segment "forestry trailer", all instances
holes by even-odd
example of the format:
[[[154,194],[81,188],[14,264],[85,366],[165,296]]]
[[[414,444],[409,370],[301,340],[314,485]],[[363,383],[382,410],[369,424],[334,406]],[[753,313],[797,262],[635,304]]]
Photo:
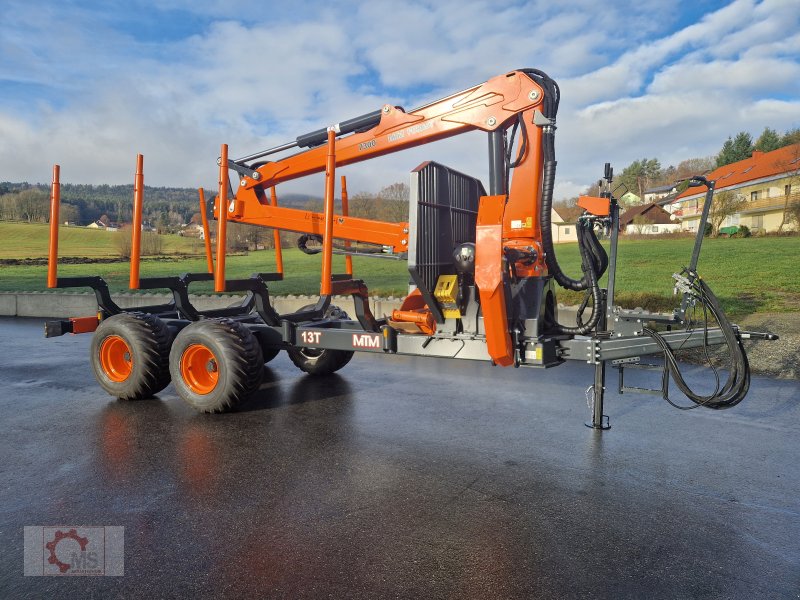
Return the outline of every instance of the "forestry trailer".
[[[671,315],[624,309],[614,303],[620,209],[611,187],[613,172],[607,164],[599,196],[578,199],[584,212],[576,221],[582,276],[572,279],[560,269],[551,231],[551,209],[556,167],[555,139],[559,92],[556,82],[539,70],[523,69],[504,73],[485,82],[410,111],[388,104],[373,112],[299,136],[294,141],[232,161],[224,144],[219,163],[219,193],[209,206],[199,192],[210,272],[153,278],[139,278],[143,181],[141,155],[136,172],[130,288],[172,290],[172,302],[127,311],[112,300],[106,282],[100,277],[57,278],[59,167],[54,167],[48,287],[92,287],[97,299],[98,315],[46,323],[46,336],[92,332],[91,362],[99,384],[113,396],[126,399],[148,398],[171,383],[186,402],[202,412],[226,411],[259,387],[264,364],[284,349],[296,366],[311,375],[329,375],[345,366],[356,351],[390,356],[396,354],[490,362],[499,367],[551,367],[577,361],[594,364],[594,381],[587,391],[592,409],[588,426],[602,430],[609,426],[603,407],[607,362],[620,370],[619,392],[627,390],[622,379],[623,368],[643,367],[642,356],[664,355],[661,395],[668,400],[669,377],[696,407],[728,408],[745,398],[751,376],[741,338],[776,339],[774,335],[742,331],[727,320],[715,295],[695,271],[715,184],[698,175],[688,185],[708,188],[690,263],[673,277],[681,302]],[[423,163],[411,173],[409,223],[386,222],[349,216],[344,177],[341,210],[335,213],[336,169],[475,130],[484,131],[488,142],[488,190],[479,180],[434,162]],[[400,309],[387,316],[372,315],[366,283],[353,277],[350,260],[345,274],[332,273],[332,254],[365,254],[364,247],[373,249],[372,255],[407,259],[412,286]],[[296,313],[279,314],[270,303],[269,283],[284,278],[279,234],[282,229],[302,234],[297,244],[306,252],[322,254],[319,300]],[[244,280],[225,280],[226,225],[229,220],[275,229],[277,273],[257,273]],[[710,395],[698,395],[685,383],[674,355],[675,350],[726,344],[731,354],[725,381]],[[276,188],[280,183],[325,172],[324,211],[319,213],[278,206]],[[213,279],[216,292],[247,292],[242,303],[228,309],[200,311],[189,302],[189,284]],[[575,323],[563,324],[558,319],[556,286],[586,293]],[[216,261],[213,265],[206,214],[217,219]],[[335,295],[353,296],[353,318],[330,302]],[[608,237],[608,252],[597,236],[602,232]],[[607,285],[601,289],[601,277],[607,272]]]

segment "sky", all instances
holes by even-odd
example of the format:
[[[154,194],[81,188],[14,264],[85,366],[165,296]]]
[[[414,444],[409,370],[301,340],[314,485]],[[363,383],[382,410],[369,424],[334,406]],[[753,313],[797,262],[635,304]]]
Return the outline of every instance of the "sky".
[[[0,0],[0,181],[48,182],[53,164],[60,163],[63,183],[132,183],[137,153],[144,154],[146,184],[156,186],[215,188],[220,143],[228,143],[233,158],[293,140],[298,135],[392,104],[409,110],[514,69],[528,66],[544,70],[561,85],[562,99],[558,117],[556,199],[577,194],[602,175],[603,163],[610,162],[619,171],[635,159],[657,157],[663,166],[717,153],[728,136],[744,130],[756,137],[767,125],[781,132],[800,125],[800,0],[677,1],[663,0],[575,0],[523,2],[454,0],[245,2],[240,0],[106,0],[102,1]],[[435,160],[488,181],[486,134],[476,132],[343,169],[350,192],[375,192],[394,182],[408,181],[408,173],[423,160]],[[323,195],[320,176],[285,184],[284,190]]]

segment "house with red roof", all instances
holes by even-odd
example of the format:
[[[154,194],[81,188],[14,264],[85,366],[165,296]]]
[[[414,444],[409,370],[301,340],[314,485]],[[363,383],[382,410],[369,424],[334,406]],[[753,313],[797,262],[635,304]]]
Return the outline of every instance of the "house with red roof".
[[[681,225],[677,218],[664,209],[656,202],[652,202],[648,204],[633,206],[620,216],[620,228],[622,232],[629,234],[656,234],[672,232],[680,230]]]
[[[784,218],[785,206],[800,202],[800,144],[794,144],[769,152],[754,151],[750,158],[720,167],[706,175],[707,180],[716,180],[715,193],[730,191],[741,195],[745,201],[743,208],[737,213],[727,218],[722,226],[734,226],[745,225],[752,231],[777,231]],[[676,199],[664,207],[680,221],[683,230],[696,231],[702,212],[705,195],[705,187],[692,187],[679,194]],[[786,221],[783,229],[797,229],[798,224]]]

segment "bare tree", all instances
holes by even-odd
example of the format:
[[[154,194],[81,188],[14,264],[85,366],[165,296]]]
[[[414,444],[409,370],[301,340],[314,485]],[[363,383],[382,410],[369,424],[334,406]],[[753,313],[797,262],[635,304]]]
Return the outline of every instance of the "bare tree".
[[[648,226],[653,224],[652,220],[641,214],[635,216],[632,223],[637,234],[643,234],[645,230]]]
[[[154,232],[143,232],[141,240],[141,251],[142,255],[149,255],[153,256],[162,254],[163,246],[163,236],[160,235]]]
[[[154,256],[162,254],[164,237],[154,232],[143,232],[141,238],[141,243],[140,250],[142,256]],[[114,234],[114,244],[118,254],[121,258],[126,259],[130,258],[132,251],[131,226],[126,225]]]
[[[15,220],[25,220],[29,222],[47,222],[49,215],[49,196],[45,191],[35,188],[29,188],[14,193],[3,196],[3,213]]]
[[[60,209],[60,214],[59,216],[61,223],[68,223],[75,224],[79,220],[80,212],[77,206],[67,203],[62,203]],[[49,222],[49,216],[48,219]]]
[[[16,194],[11,193],[0,196],[0,220],[8,220],[13,221],[20,220],[22,217],[17,201]]]
[[[788,221],[793,222],[798,229],[800,229],[800,199],[794,201],[789,204],[785,211],[788,215]]]
[[[722,191],[714,194],[709,212],[709,219],[712,225],[712,232],[715,237],[719,235],[719,230],[726,218],[732,216],[741,210],[747,201],[742,194],[729,191]]]
[[[379,200],[380,218],[387,221],[394,222],[404,222],[408,220],[410,191],[408,185],[404,183],[395,183],[383,188],[378,195]]]
[[[713,170],[715,167],[715,161],[714,157],[705,157],[703,158],[694,158],[685,160],[679,163],[675,172],[675,179],[686,179],[695,175],[702,175]]]
[[[131,257],[132,246],[131,237],[131,229],[129,226],[125,226],[118,231],[113,239],[118,255],[123,259],[127,259]]]
[[[379,199],[372,194],[365,192],[360,192],[349,197],[349,214],[352,216],[369,219],[375,219],[379,218]]]

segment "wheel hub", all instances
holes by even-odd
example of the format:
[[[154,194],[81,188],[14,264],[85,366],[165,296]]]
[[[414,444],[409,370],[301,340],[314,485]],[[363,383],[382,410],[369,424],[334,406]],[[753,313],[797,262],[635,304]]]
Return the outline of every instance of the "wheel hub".
[[[131,350],[126,341],[121,336],[113,335],[104,339],[100,346],[99,353],[100,363],[105,374],[108,378],[115,382],[122,382],[128,379],[133,369],[133,363]]]
[[[209,348],[201,344],[194,344],[188,346],[181,357],[180,364],[181,376],[186,385],[195,393],[203,395],[210,393],[217,387],[219,376],[217,359]]]

